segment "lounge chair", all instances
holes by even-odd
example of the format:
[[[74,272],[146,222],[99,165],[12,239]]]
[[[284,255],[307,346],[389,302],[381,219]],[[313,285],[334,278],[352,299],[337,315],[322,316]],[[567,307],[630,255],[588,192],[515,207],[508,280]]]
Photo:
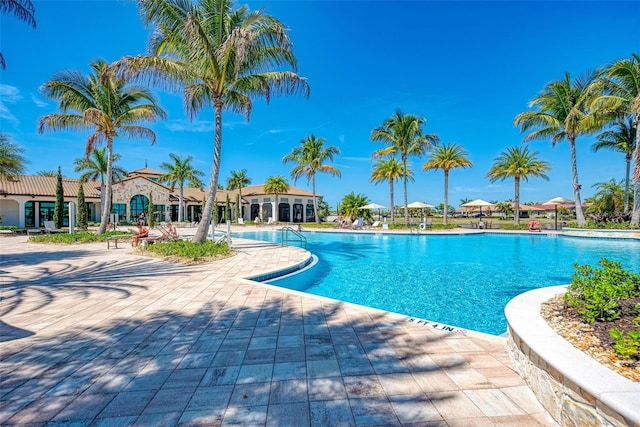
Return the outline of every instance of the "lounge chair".
[[[352,224],[351,228],[355,230],[355,229],[359,229],[362,230],[363,228],[364,218],[359,218]]]
[[[368,227],[371,229],[375,229],[381,226],[381,225],[380,221],[375,221]]]
[[[272,217],[268,217],[267,225],[275,224],[274,223],[274,218]]]
[[[179,236],[171,234],[166,228],[160,224],[156,224],[156,229],[157,229],[161,232],[162,236],[159,240],[168,241],[178,241],[182,240]]]
[[[62,230],[57,228],[56,227],[54,221],[44,221],[44,225],[45,231],[47,234],[54,233],[62,232]]]

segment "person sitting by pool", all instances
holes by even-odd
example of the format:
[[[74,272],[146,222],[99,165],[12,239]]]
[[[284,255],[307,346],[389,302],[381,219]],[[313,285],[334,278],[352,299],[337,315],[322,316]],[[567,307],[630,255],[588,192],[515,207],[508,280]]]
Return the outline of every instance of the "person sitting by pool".
[[[149,230],[143,225],[139,223],[137,226],[138,228],[137,233],[132,236],[132,246],[137,247],[139,243],[139,240],[142,238],[148,237],[149,233]]]
[[[170,235],[174,237],[177,237],[178,235],[176,228],[171,224],[173,223],[168,223],[166,228]]]

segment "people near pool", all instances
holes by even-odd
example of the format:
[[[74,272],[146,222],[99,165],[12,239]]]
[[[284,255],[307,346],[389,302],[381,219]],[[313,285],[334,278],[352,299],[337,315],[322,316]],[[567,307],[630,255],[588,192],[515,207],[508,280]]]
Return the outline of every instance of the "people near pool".
[[[342,228],[346,226],[347,226],[347,221],[345,220],[341,214],[339,214],[338,217],[338,225],[341,229]]]
[[[138,224],[143,226],[146,225],[146,217],[145,212],[141,212],[137,219]]]
[[[171,224],[173,223],[168,223],[166,227],[169,234],[174,237],[177,237],[178,235],[176,228]]]
[[[138,223],[137,228],[137,233],[132,236],[132,246],[137,247],[139,243],[139,240],[142,238],[148,237],[149,233],[149,230],[145,226],[140,223]]]

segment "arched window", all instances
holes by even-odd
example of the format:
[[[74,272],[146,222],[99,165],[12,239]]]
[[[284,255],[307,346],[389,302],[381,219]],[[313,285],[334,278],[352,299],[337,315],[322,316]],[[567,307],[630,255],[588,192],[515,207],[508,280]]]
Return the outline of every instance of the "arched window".
[[[142,195],[135,195],[130,201],[130,208],[131,218],[134,219],[138,216],[143,212],[146,214],[148,211],[148,205],[149,201],[147,196]]]

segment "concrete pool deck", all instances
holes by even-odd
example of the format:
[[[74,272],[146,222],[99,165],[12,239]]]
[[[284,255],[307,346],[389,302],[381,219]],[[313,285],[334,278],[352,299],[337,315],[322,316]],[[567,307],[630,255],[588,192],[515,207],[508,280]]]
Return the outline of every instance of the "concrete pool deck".
[[[107,250],[107,243],[67,246],[26,243],[27,236],[0,237],[1,302],[0,311],[0,425],[42,426],[219,426],[232,425],[255,426],[396,426],[525,426],[556,425],[515,371],[508,355],[505,339],[478,334],[458,335],[404,321],[402,316],[241,279],[296,265],[310,256],[305,250],[234,238],[235,257],[195,266],[183,266],[137,255],[126,244]]]

